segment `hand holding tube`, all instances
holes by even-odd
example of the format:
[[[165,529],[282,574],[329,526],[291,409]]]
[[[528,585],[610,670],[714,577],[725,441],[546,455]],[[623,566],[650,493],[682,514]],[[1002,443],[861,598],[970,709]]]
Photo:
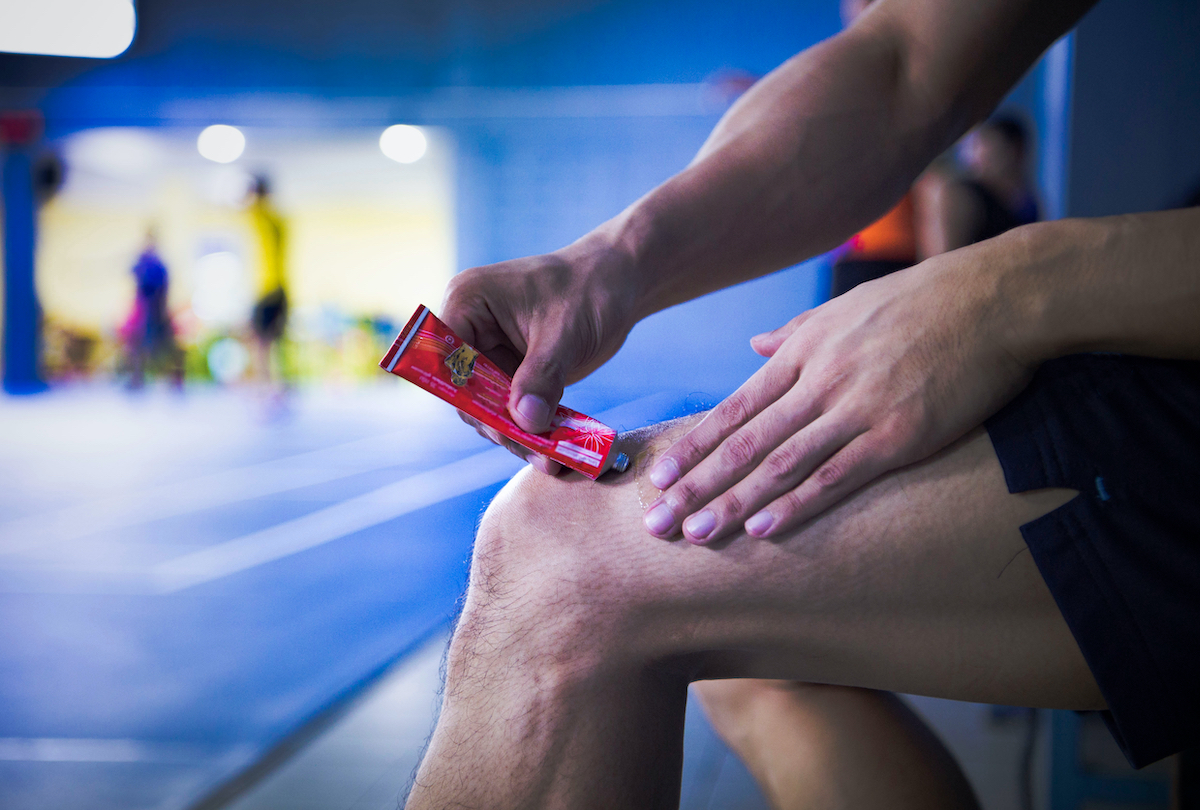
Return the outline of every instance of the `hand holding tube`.
[[[476,347],[513,378],[508,408],[514,423],[533,434],[547,431],[565,385],[579,380],[607,361],[619,349],[637,317],[633,307],[638,295],[630,273],[631,261],[597,232],[560,251],[467,270],[455,277],[448,287],[442,307],[444,321],[465,341]],[[556,474],[560,465],[510,441],[464,416],[481,434],[521,456],[545,473]]]

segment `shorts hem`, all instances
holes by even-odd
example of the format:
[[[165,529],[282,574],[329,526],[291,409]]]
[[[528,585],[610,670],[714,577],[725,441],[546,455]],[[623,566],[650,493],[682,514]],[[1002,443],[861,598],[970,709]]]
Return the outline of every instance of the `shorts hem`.
[[[1106,524],[1097,512],[1098,493],[1082,488],[1059,455],[1048,426],[1055,417],[1038,398],[1021,396],[985,424],[1011,494],[1052,487],[1079,489],[1079,495],[1051,512],[1021,526],[1020,531],[1109,708],[1101,714],[1125,756],[1138,769],[1190,745],[1192,735],[1169,710],[1169,705],[1184,705],[1170,679],[1158,670],[1155,655],[1101,555],[1097,552],[1095,534]]]
[[[1132,767],[1140,768],[1176,752],[1175,734],[1163,734],[1175,724],[1159,711],[1159,696],[1174,692],[1153,664],[1154,656],[1115,588],[1107,584],[1109,577],[1102,561],[1093,554],[1087,532],[1087,495],[1082,493],[1063,506],[1020,527],[1020,531],[1109,708],[1100,713]]]

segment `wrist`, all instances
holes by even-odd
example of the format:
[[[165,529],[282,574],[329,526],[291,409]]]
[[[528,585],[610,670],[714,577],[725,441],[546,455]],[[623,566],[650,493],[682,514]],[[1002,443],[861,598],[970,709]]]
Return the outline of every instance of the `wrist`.
[[[1047,223],[1038,223],[1009,231],[987,243],[994,255],[988,257],[987,265],[992,282],[990,289],[1000,321],[998,338],[1006,353],[1023,366],[1031,370],[1054,355],[1052,329],[1047,317],[1048,294],[1044,287],[1045,276],[1041,271],[1047,260],[1047,252],[1053,238],[1046,228]]]
[[[594,290],[600,290],[631,319],[630,326],[660,309],[652,302],[651,274],[646,272],[643,259],[645,241],[637,223],[639,216],[627,211],[601,225],[558,253],[581,273],[583,283]]]
[[[1087,318],[1077,310],[1084,296],[1089,257],[1110,235],[1087,219],[1066,219],[1028,225],[1005,234],[999,247],[1002,252],[999,291],[1011,307],[1012,317],[1008,338],[1014,355],[1031,367],[1053,358],[1095,349],[1093,337],[1087,331]]]
[[[1058,339],[1050,313],[1052,294],[1046,283],[1052,274],[1044,268],[1054,263],[1049,251],[1055,235],[1042,222],[1013,230],[994,238],[937,256],[924,263],[934,274],[934,284],[948,296],[944,303],[959,311],[963,323],[1017,365],[1031,372],[1045,360],[1058,356]]]
[[[642,316],[639,301],[643,294],[635,258],[629,249],[605,223],[574,242],[558,250],[553,254],[570,269],[570,290],[565,296],[577,306],[589,301],[589,306],[606,326],[627,333]]]

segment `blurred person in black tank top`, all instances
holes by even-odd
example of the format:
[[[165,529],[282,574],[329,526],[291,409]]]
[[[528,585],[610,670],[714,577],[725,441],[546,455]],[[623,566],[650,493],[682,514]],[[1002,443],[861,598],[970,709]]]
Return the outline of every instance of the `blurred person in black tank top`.
[[[915,190],[922,215],[917,221],[919,243],[925,256],[946,252],[997,236],[1013,228],[1039,220],[1039,207],[1028,180],[1028,156],[1029,140],[1026,128],[1017,117],[1002,115],[983,123],[962,139],[956,151],[962,174],[957,177],[943,171],[932,170],[920,179]]]
[[[955,168],[931,167],[891,211],[846,242],[838,252],[833,269],[830,297],[841,295],[857,285],[909,267],[924,259],[997,236],[1015,227],[1039,220],[1038,203],[1027,179],[1029,139],[1026,128],[1015,116],[1003,115],[987,121],[965,136],[956,148]]]

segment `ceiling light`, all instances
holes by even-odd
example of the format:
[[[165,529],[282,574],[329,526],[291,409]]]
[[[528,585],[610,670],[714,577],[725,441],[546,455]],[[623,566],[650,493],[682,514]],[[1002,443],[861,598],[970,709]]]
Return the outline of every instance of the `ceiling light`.
[[[197,142],[197,147],[201,155],[210,160],[220,163],[228,163],[234,161],[243,153],[245,146],[245,138],[241,131],[232,126],[224,125],[212,125],[202,131]]]
[[[4,3],[3,23],[0,27],[0,51],[19,53],[81,57],[112,58],[124,52],[132,42],[137,24],[132,0],[11,0]]]
[[[404,164],[414,163],[424,155],[427,149],[427,141],[426,137],[420,128],[408,125],[394,125],[387,128],[380,137],[380,148],[384,155],[391,159]]]

